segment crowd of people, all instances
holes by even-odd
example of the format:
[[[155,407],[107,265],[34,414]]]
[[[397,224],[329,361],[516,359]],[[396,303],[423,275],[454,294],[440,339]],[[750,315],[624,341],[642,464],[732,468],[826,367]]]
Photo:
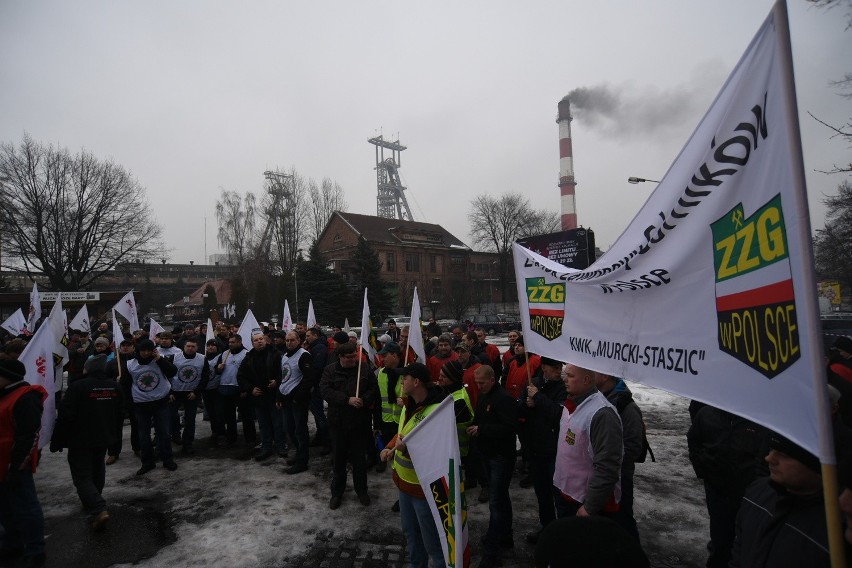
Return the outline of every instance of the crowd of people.
[[[633,509],[635,465],[652,456],[641,411],[623,379],[527,352],[520,332],[509,332],[509,349],[502,354],[481,329],[430,328],[424,346],[428,359],[421,364],[409,339],[409,328],[390,322],[372,358],[353,332],[334,329],[330,338],[319,328],[296,324],[292,331],[260,330],[248,338],[241,337],[236,326],[217,322],[209,340],[206,325],[190,325],[149,338],[143,330],[113,338],[105,322],[91,334],[73,331],[68,345],[67,386],[61,394],[50,451],[66,451],[72,481],[94,532],[104,529],[110,519],[103,493],[107,468],[121,458],[124,422],[129,419],[131,450],[139,459],[138,477],[160,465],[170,472],[178,468],[173,451],[192,456],[197,446],[250,448],[258,463],[277,456],[286,461],[288,476],[309,470],[309,447],[316,446],[333,460],[328,509],[341,507],[350,469],[359,505],[369,507],[367,469],[383,472],[389,465],[399,498],[390,508],[399,513],[411,567],[446,566],[440,537],[405,442],[407,435],[447,397],[453,398],[466,495],[488,505],[489,519],[482,541],[470,544],[480,552],[482,568],[498,566],[505,551],[515,546],[510,482],[515,474],[536,493],[539,527],[524,536],[540,566],[648,566]],[[820,465],[817,458],[796,444],[741,417],[695,402],[690,408],[689,455],[698,477],[703,479],[710,522],[707,566],[828,566],[829,559]],[[37,566],[45,563],[43,519],[33,479],[39,457],[39,429],[47,391],[26,381],[24,365],[19,360],[26,338],[7,340],[0,355],[0,524],[3,528],[0,564]],[[849,392],[852,381],[852,340],[840,337],[831,354],[830,375],[847,542],[852,542],[852,480],[850,476]],[[196,431],[199,409],[209,424],[209,434]],[[309,415],[315,424],[314,439],[310,438]]]

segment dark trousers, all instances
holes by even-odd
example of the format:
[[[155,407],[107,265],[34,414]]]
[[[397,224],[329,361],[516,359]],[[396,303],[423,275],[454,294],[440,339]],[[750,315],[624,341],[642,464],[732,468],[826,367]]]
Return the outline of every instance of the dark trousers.
[[[42,509],[39,503],[32,472],[28,470],[20,473],[20,478],[14,483],[0,482],[0,523],[5,531],[0,548],[7,550],[18,550],[23,549],[24,556],[29,556],[44,553],[45,549],[44,530],[44,521]]]
[[[130,438],[132,450],[137,453],[140,449],[138,435],[138,425],[133,405],[131,389],[122,387],[124,398],[124,402],[130,424]],[[108,455],[113,456],[119,456],[123,447],[123,433],[120,434],[116,443],[108,448]]]
[[[486,555],[495,555],[499,553],[502,544],[509,542],[513,539],[513,514],[509,488],[515,463],[515,456],[484,456],[485,468],[487,476],[489,491],[489,524],[484,541],[484,551]]]
[[[193,447],[195,436],[196,415],[199,401],[197,397],[190,399],[189,396],[190,392],[177,392],[175,395],[175,400],[170,403],[171,409],[171,436],[181,437],[183,448],[190,449]],[[181,407],[184,409],[184,423],[183,434],[181,436],[180,419],[179,411]]]
[[[105,469],[104,457],[108,448],[102,447],[100,448],[68,448],[67,459],[74,484],[85,511],[92,516],[106,510],[106,503],[102,496],[102,492],[105,484]]]
[[[742,500],[742,493],[726,491],[706,481],[704,482],[706,501],[710,522],[710,536],[711,542],[710,553],[706,566],[710,568],[728,566],[735,534],[736,517]]]
[[[314,386],[311,391],[310,404],[309,408],[314,418],[316,429],[316,439],[324,443],[328,442],[330,439],[329,425],[324,410],[324,401],[322,397],[318,386]]]
[[[537,499],[540,524],[542,529],[556,519],[556,513],[553,496],[553,477],[555,469],[555,456],[544,456],[533,454],[530,457],[531,473],[534,491]]]
[[[246,443],[253,446],[256,443],[257,437],[253,410],[246,397],[240,397],[239,387],[223,385],[219,387],[221,413],[225,429],[225,434],[230,443],[237,440],[237,409],[239,412],[243,427],[243,432]]]
[[[262,449],[264,451],[272,451],[274,446],[275,451],[282,454],[287,452],[287,445],[284,426],[283,415],[280,409],[277,408],[274,395],[264,394],[260,396],[255,396],[249,395],[251,398],[251,404],[257,417],[260,430]]]
[[[309,458],[309,434],[308,427],[309,399],[299,400],[295,398],[285,397],[282,410],[284,419],[285,430],[293,440],[295,444],[296,454],[295,458],[298,465],[307,465]]]
[[[367,493],[367,480],[365,454],[366,449],[365,444],[366,438],[364,428],[355,428],[349,429],[341,427],[335,427],[330,429],[332,443],[333,469],[331,488],[331,496],[342,496],[345,490],[347,475],[347,462],[352,465],[352,474],[355,491],[359,495]]]
[[[223,418],[221,412],[220,395],[217,388],[204,390],[203,399],[205,410],[209,417],[212,436],[225,436],[225,428]]]
[[[613,514],[613,520],[623,528],[639,542],[640,540],[638,529],[634,516],[633,506],[634,498],[633,470],[625,472],[624,467],[621,472],[621,477],[620,481],[621,489],[621,498],[619,502],[619,510]],[[726,560],[725,566],[728,565]],[[733,539],[733,531],[731,536]]]
[[[139,429],[138,434],[141,453],[141,460],[144,465],[154,465],[156,461],[154,455],[151,437],[151,429],[153,425],[157,439],[158,451],[161,459],[164,464],[173,460],[173,456],[170,435],[170,410],[167,397],[161,400],[150,402],[139,402],[134,404]]]

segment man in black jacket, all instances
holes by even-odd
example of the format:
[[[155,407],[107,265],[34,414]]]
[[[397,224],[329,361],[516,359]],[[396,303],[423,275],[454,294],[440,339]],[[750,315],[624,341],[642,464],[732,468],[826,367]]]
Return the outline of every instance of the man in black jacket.
[[[138,435],[138,427],[132,399],[131,388],[132,381],[127,366],[128,361],[135,357],[135,347],[132,340],[126,339],[121,341],[115,358],[106,362],[106,376],[117,381],[121,389],[123,397],[123,412],[129,418],[130,426],[130,436],[131,446],[134,454],[139,455],[140,449]],[[123,445],[123,437],[120,431],[116,442],[109,446],[106,465],[113,465],[119,458]]]
[[[256,461],[263,461],[274,455],[273,445],[280,457],[287,457],[287,448],[281,411],[276,405],[276,394],[281,375],[280,354],[268,343],[262,334],[255,334],[252,338],[253,349],[247,353],[239,368],[237,378],[241,392],[246,393],[248,398],[254,409],[258,420],[261,436],[261,447],[254,456]]]
[[[489,365],[483,365],[475,371],[475,379],[479,388],[479,392],[473,425],[468,428],[468,432],[477,446],[483,458],[485,474],[488,479],[490,516],[488,529],[483,540],[483,558],[479,568],[489,568],[496,565],[499,560],[501,548],[510,548],[514,546],[512,527],[513,515],[509,489],[516,456],[516,436],[518,420],[518,409],[516,401],[497,382],[493,368]]]
[[[296,474],[308,470],[309,448],[308,417],[311,392],[315,385],[316,372],[313,366],[313,358],[310,353],[300,346],[300,337],[294,330],[285,334],[285,350],[281,356],[282,377],[277,396],[277,406],[282,409],[285,423],[285,430],[289,432],[295,443],[296,456],[287,460],[289,468],[284,471],[288,474]]]
[[[316,375],[311,391],[310,408],[316,427],[315,437],[310,446],[322,446],[321,455],[328,455],[331,451],[331,445],[328,420],[325,413],[323,401],[319,386],[321,376],[329,361],[328,345],[325,336],[317,326],[305,331],[307,345],[306,348],[311,354],[313,358],[313,365]]]
[[[320,387],[323,398],[328,404],[328,420],[332,439],[333,471],[329,509],[337,509],[341,503],[346,484],[346,470],[347,462],[352,465],[354,487],[361,504],[365,506],[370,504],[367,488],[366,463],[365,458],[371,426],[371,406],[379,402],[377,381],[367,363],[359,362],[356,344],[347,342],[337,347],[338,362],[326,367],[322,376]]]
[[[68,462],[74,484],[85,511],[90,516],[92,530],[102,529],[110,517],[102,493],[105,483],[105,468],[104,457],[109,446],[113,445],[120,436],[124,413],[123,406],[123,394],[120,386],[106,375],[106,356],[99,353],[85,363],[85,377],[70,385],[61,403],[50,447],[52,453],[68,447]]]
[[[520,399],[520,417],[525,420],[525,427],[528,435],[529,455],[533,485],[538,504],[540,526],[539,530],[526,535],[526,540],[533,545],[537,542],[540,531],[557,518],[553,497],[553,477],[561,413],[567,394],[561,375],[563,362],[542,356],[541,363],[542,375],[534,377],[533,384],[525,388]]]

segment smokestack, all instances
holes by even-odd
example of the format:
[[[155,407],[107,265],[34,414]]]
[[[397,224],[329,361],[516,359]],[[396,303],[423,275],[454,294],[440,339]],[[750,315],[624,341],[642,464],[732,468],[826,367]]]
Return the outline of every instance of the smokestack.
[[[572,142],[570,124],[573,119],[570,110],[570,102],[567,95],[558,104],[558,113],[556,121],[559,126],[559,135],[560,163],[559,184],[561,199],[561,230],[569,230],[577,228],[577,219],[575,197],[575,189],[576,183],[574,177]]]

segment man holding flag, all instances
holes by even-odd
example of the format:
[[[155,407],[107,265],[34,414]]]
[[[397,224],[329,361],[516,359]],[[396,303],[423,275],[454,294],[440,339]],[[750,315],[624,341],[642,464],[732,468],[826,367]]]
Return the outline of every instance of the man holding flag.
[[[400,418],[398,434],[379,455],[384,462],[393,459],[393,479],[399,490],[399,503],[402,526],[405,535],[410,566],[421,568],[428,568],[430,558],[433,568],[441,568],[447,566],[440,538],[430,508],[413,463],[405,445],[405,437],[430,414],[435,410],[447,395],[441,388],[433,383],[427,367],[419,363],[414,363],[399,370],[398,374],[402,377],[402,389],[407,401]]]

